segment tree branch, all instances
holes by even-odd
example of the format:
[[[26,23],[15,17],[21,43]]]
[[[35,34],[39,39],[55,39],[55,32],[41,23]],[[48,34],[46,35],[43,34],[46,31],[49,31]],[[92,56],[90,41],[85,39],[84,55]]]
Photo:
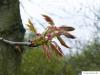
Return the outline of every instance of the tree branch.
[[[51,40],[55,37],[60,37],[62,35],[66,36],[68,38],[74,39],[75,38],[71,33],[70,35],[69,31],[73,31],[75,29],[73,27],[69,27],[63,26],[59,27],[51,26],[49,27],[48,27],[46,31],[41,34],[39,33],[38,35],[36,32],[36,38],[31,41],[24,42],[20,42],[10,41],[5,39],[1,37],[0,36],[0,41],[2,41],[8,44],[13,45],[19,45],[20,47],[20,45],[32,47],[37,47],[41,45],[47,44],[48,43],[53,41]],[[65,46],[65,42],[61,39],[58,39],[62,45],[68,48],[69,48],[66,44]],[[29,25],[30,29],[30,30],[34,31],[34,29],[33,28],[35,27],[31,27],[32,26],[34,25],[32,25],[30,26]]]
[[[16,42],[7,40],[1,37],[0,36],[0,41],[2,41],[8,44],[13,45],[22,45],[27,46],[31,46],[31,41],[23,42]]]

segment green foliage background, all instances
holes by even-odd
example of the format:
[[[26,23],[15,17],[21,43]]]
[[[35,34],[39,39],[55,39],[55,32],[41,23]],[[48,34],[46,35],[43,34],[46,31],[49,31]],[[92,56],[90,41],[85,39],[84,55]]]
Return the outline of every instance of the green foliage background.
[[[83,49],[81,54],[78,54],[78,53],[75,55],[65,56],[64,58],[60,58],[53,54],[52,58],[50,59],[52,60],[48,60],[45,56],[40,48],[28,49],[24,52],[22,63],[22,75],[78,75],[78,74],[82,72],[80,71],[100,71],[100,43],[94,42],[93,42],[89,45],[88,45]]]
[[[58,59],[60,58],[57,58],[54,54],[51,59],[48,60],[44,54],[43,54],[42,50],[38,49],[40,48],[36,48],[33,50],[34,49],[26,50],[26,51],[23,56],[22,67],[23,75],[63,75],[63,72],[61,72],[63,68],[64,64],[64,62],[62,58]]]

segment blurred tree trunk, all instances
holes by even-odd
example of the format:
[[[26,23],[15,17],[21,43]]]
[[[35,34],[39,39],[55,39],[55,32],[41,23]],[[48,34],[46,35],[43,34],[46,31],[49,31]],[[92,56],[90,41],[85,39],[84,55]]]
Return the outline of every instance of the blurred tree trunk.
[[[2,37],[9,40],[18,41],[23,41],[24,36],[24,32],[20,16],[19,7],[19,1],[17,0],[0,0],[0,37]],[[0,75],[20,75],[20,71],[21,55],[22,55],[21,52],[18,51],[15,47],[0,41]],[[23,50],[22,46],[21,49],[22,50]]]

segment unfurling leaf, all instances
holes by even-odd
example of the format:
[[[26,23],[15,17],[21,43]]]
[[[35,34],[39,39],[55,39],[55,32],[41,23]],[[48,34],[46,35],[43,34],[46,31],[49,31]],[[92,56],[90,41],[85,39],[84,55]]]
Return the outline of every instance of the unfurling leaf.
[[[48,45],[44,45],[46,44],[42,45],[43,51],[44,49],[44,54],[46,55],[49,60],[51,56],[51,53],[49,49]]]
[[[63,56],[63,53],[61,49],[58,44],[54,41],[53,42],[57,48],[62,54]]]
[[[49,60],[51,56],[51,50],[50,52],[51,47],[53,52],[54,51],[57,55],[62,57],[63,56],[64,56],[63,52],[60,47],[56,42],[52,41],[53,38],[57,37],[62,46],[67,47],[65,48],[69,48],[69,46],[67,46],[63,39],[59,36],[63,35],[67,37],[68,38],[72,38],[73,39],[76,37],[68,32],[75,30],[73,27],[66,26],[62,26],[58,27],[53,25],[55,25],[52,19],[50,19],[52,18],[46,15],[42,15],[44,18],[48,23],[49,24],[52,26],[48,26],[44,32],[42,34],[38,33],[37,32],[37,31],[31,21],[32,20],[29,20],[27,26],[28,26],[30,31],[34,32],[36,35],[35,34],[36,38],[32,40],[30,45],[31,47],[35,47],[42,46],[44,53],[47,57]]]
[[[60,36],[57,37],[57,38],[61,44],[62,45],[66,47],[67,48],[68,48],[70,47],[66,45],[66,44]]]
[[[72,27],[62,26],[60,28],[66,31],[72,31],[76,29]]]
[[[71,34],[66,32],[65,34],[64,32],[64,36],[66,36],[68,38],[75,39],[75,36]]]
[[[28,20],[28,24],[26,24],[29,28],[29,30],[35,33],[37,33],[36,29],[35,28],[30,19]]]
[[[55,46],[55,45],[51,43],[51,45],[50,45],[52,49],[53,50],[57,53],[56,54],[62,57],[63,55],[63,54],[60,50],[60,49]]]
[[[51,25],[54,25],[54,23],[52,19],[48,16],[46,15],[42,15],[47,22]]]

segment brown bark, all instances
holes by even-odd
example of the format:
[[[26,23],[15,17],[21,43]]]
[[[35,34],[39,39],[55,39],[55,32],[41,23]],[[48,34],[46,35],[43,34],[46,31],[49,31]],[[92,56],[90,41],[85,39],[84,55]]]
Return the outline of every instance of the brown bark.
[[[9,40],[18,41],[23,41],[24,36],[24,32],[20,16],[19,5],[19,1],[17,0],[0,0],[0,37],[2,37]],[[16,46],[12,46],[1,41],[0,42],[0,75],[20,75],[20,69],[21,57],[22,53],[19,52],[15,47]],[[23,50],[22,46],[21,49],[22,50]]]

